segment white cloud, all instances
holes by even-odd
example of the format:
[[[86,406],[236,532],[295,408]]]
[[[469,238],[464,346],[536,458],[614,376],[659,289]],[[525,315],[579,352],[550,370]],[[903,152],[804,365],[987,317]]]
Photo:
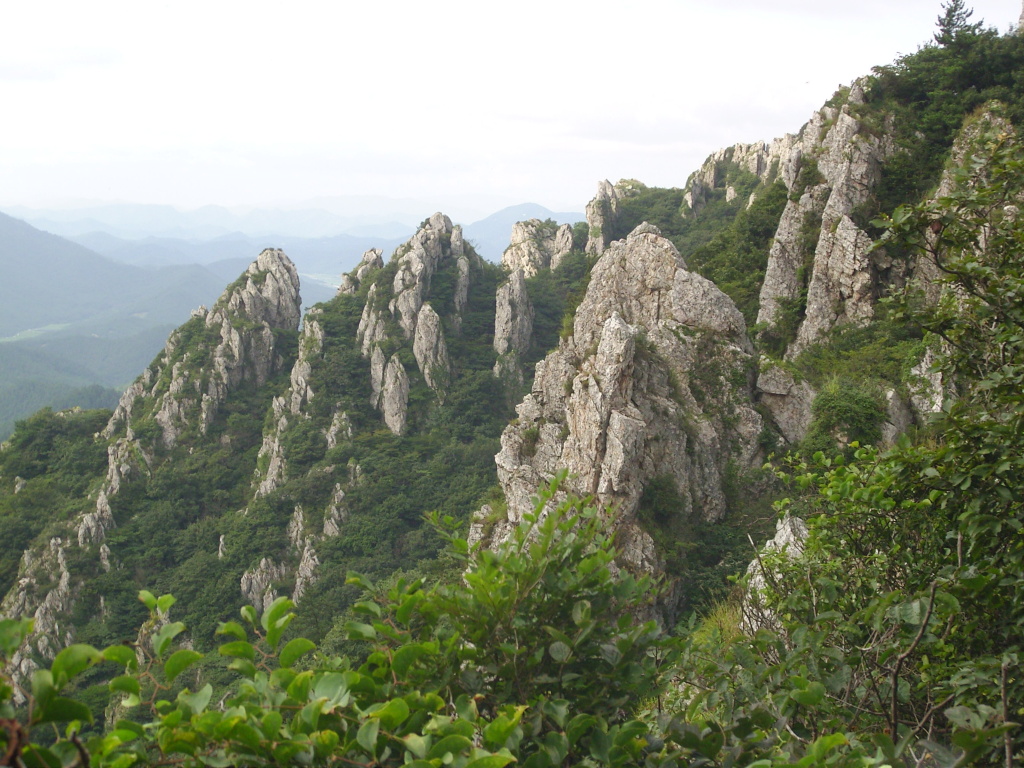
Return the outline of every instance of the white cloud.
[[[6,114],[0,151],[0,200],[10,203],[72,197],[99,197],[183,205],[252,203],[362,193],[418,196],[472,194],[582,207],[598,179],[626,175],[661,184],[683,184],[688,173],[717,147],[794,131],[837,87],[927,40],[940,9],[938,0],[864,0],[856,4],[810,0],[637,0],[633,2],[528,0],[507,4],[439,0],[435,2],[201,2],[147,3],[100,0],[87,3],[41,1],[8,7],[0,38],[0,99]],[[1005,29],[1019,16],[1019,0],[975,2],[976,14]]]

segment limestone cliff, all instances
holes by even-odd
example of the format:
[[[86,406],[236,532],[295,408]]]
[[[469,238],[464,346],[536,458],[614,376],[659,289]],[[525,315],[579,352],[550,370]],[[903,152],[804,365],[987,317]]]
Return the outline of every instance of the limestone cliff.
[[[499,480],[507,502],[507,514],[488,531],[490,542],[503,540],[531,507],[531,496],[562,467],[570,472],[566,492],[595,496],[598,504],[611,510],[626,565],[651,573],[661,569],[659,554],[635,515],[646,483],[656,476],[667,476],[676,486],[684,503],[678,514],[716,520],[726,511],[721,477],[729,460],[746,466],[759,461],[757,442],[762,420],[750,404],[752,349],[742,317],[731,300],[707,280],[688,270],[675,247],[653,227],[642,224],[624,240],[610,244],[593,268],[589,287],[575,317],[572,335],[538,364],[531,392],[517,408],[518,420],[503,431],[501,452],[496,457]],[[475,536],[483,535],[484,520],[477,518]]]
[[[92,554],[76,558],[80,563],[92,561],[104,572],[121,567],[105,540],[116,522],[112,503],[127,482],[143,479],[187,436],[191,440],[202,440],[230,395],[243,385],[262,386],[283,364],[275,333],[295,329],[301,311],[298,276],[292,263],[280,250],[265,250],[238,280],[226,290],[211,311],[197,310],[189,321],[171,334],[162,353],[125,392],[99,439],[107,442],[107,471],[88,493],[89,510],[55,526],[62,533],[51,537],[46,551],[25,550],[15,587],[8,592],[0,606],[0,616],[35,615],[35,630],[14,662],[22,678],[37,666],[37,660],[49,660],[73,638],[71,614],[82,579],[69,568],[67,553],[73,546]],[[306,390],[295,397],[311,397]]]
[[[535,219],[513,224],[510,244],[503,254],[501,263],[510,273],[520,269],[524,277],[529,278],[542,269],[557,269],[561,260],[573,247],[572,227],[567,224],[559,226],[550,221],[546,223]]]
[[[452,331],[460,333],[462,315],[468,300],[470,266],[460,227],[454,226],[447,216],[437,212],[427,220],[410,241],[399,247],[392,259],[393,278],[388,282],[375,282],[369,287],[356,337],[364,357],[370,360],[371,404],[380,411],[389,429],[399,435],[405,430],[410,380],[400,357],[396,352],[388,356],[384,350],[412,342],[413,356],[420,373],[439,398],[443,400],[450,369],[444,326],[436,309],[426,302],[435,273],[454,263],[456,276],[452,299]],[[379,269],[379,253],[363,263],[342,287],[353,293],[372,271]]]

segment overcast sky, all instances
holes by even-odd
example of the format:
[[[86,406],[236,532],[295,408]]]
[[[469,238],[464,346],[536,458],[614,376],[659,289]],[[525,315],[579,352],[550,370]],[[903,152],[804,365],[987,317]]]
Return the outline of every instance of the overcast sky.
[[[309,1],[5,1],[0,29],[0,205],[53,205],[81,201],[163,203],[188,208],[204,205],[300,204],[318,198],[362,194],[418,198],[481,213],[528,200],[559,210],[581,210],[601,179],[637,178],[651,185],[680,186],[709,153],[720,147],[794,132],[836,88],[930,39],[941,0],[519,0],[513,3],[449,0]],[[1005,32],[1020,16],[1022,0],[974,0],[975,17]]]

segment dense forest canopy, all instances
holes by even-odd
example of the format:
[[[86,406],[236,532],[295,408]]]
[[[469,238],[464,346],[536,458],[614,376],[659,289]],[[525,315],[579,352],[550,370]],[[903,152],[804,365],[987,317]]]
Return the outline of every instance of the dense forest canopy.
[[[670,477],[656,476],[645,487],[638,511],[666,568],[660,580],[623,568],[609,510],[561,493],[558,475],[505,542],[489,548],[467,543],[466,522],[486,501],[493,525],[506,511],[492,458],[540,360],[569,334],[596,261],[578,235],[559,265],[525,279],[536,331],[522,357],[525,383],[495,377],[496,292],[508,275],[454,244],[451,228],[438,235],[439,261],[424,294],[445,333],[448,364],[433,382],[415,372],[424,352],[383,309],[397,302],[404,245],[388,263],[368,264],[352,291],[316,307],[303,331],[273,330],[277,366],[262,384],[238,384],[213,417],[168,442],[153,401],[142,400],[130,434],[150,451],[111,500],[105,560],[59,542],[69,523],[89,510],[119,443],[103,436],[109,410],[43,411],[20,423],[0,455],[0,475],[15,491],[0,493],[0,584],[5,592],[23,580],[24,551],[60,561],[52,584],[29,584],[38,595],[50,595],[74,574],[73,641],[24,679],[16,675],[34,621],[14,615],[0,621],[0,745],[8,763],[36,767],[157,765],[322,765],[485,768],[561,766],[1012,766],[1024,760],[1024,684],[1019,669],[1024,620],[1024,312],[1024,141],[1024,35],[1002,35],[973,22],[962,0],[944,4],[933,43],[873,73],[858,104],[841,91],[834,101],[895,145],[872,196],[853,215],[893,262],[931,269],[933,282],[891,280],[883,286],[870,322],[844,324],[794,355],[786,354],[807,311],[807,282],[769,330],[755,322],[769,252],[783,210],[822,179],[809,160],[788,190],[775,168],[760,178],[728,160],[697,211],[683,192],[629,183],[612,226],[619,239],[644,221],[656,224],[691,268],[717,283],[741,312],[762,366],[775,366],[817,391],[806,436],[786,446],[767,428],[758,439],[769,462],[763,470],[727,476],[725,522],[678,517],[679,490]],[[360,331],[373,310],[386,320],[382,348],[410,376],[405,431],[383,429]],[[907,392],[909,369],[927,355],[945,400],[931,419],[879,449],[887,394]],[[206,382],[200,362],[220,335],[201,315],[175,332],[175,361]],[[265,595],[292,594],[258,606],[238,593],[241,573],[267,575]],[[317,580],[273,564],[309,551],[316,543]],[[747,541],[776,523],[789,544],[754,552]],[[275,485],[255,491],[271,474],[271,436],[287,460]],[[687,585],[677,624],[664,621],[666,595]],[[316,394],[303,411],[286,409],[300,384]],[[801,235],[816,242],[823,222],[809,218]],[[693,378],[710,391],[718,382],[705,370]],[[254,325],[235,315],[234,332]]]

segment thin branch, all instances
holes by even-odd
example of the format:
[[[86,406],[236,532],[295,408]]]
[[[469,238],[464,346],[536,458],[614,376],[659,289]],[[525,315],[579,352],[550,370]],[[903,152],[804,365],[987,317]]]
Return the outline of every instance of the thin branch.
[[[890,734],[894,741],[897,737],[898,717],[898,680],[902,665],[916,649],[926,632],[934,606],[937,582],[933,580],[930,590],[928,609],[917,634],[909,648],[898,657],[892,675],[891,689]]]

